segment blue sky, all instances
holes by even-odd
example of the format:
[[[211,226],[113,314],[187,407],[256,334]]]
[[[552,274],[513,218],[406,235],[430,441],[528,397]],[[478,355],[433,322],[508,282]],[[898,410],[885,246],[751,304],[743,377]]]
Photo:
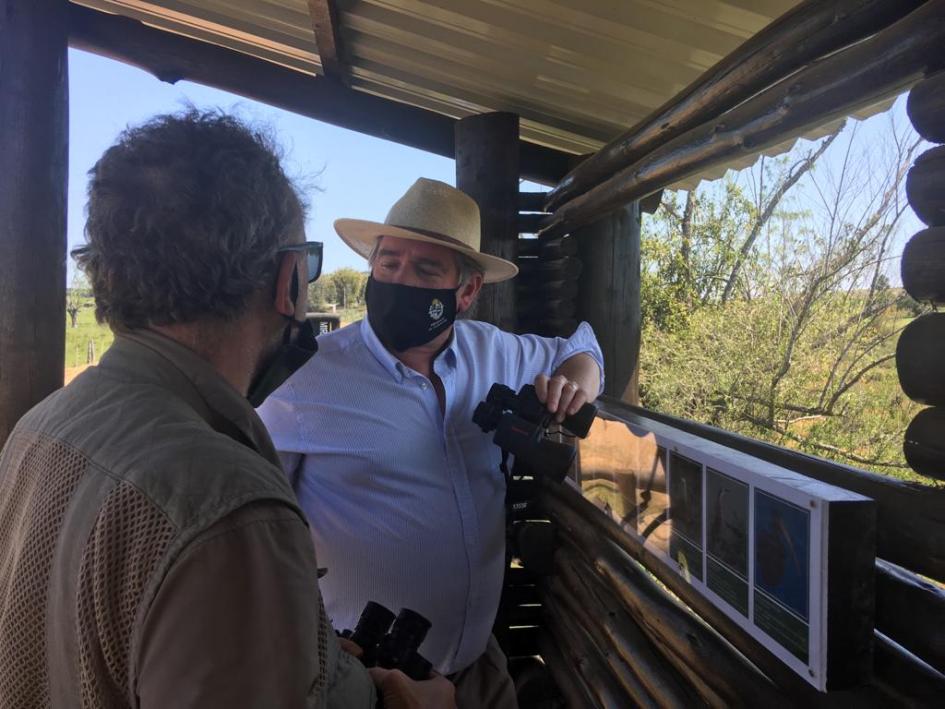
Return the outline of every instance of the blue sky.
[[[155,114],[180,110],[190,103],[202,108],[217,107],[234,111],[246,119],[269,126],[285,150],[287,172],[305,187],[311,206],[306,237],[325,243],[325,273],[344,266],[365,269],[366,263],[342,243],[331,226],[338,217],[352,217],[382,221],[389,207],[420,176],[456,183],[453,160],[353,132],[189,82],[172,85],[161,82],[145,72],[120,63],[70,49],[70,142],[68,240],[70,249],[84,241],[86,172],[125,127],[144,121]],[[859,129],[870,141],[889,129],[889,117],[882,114],[862,123]],[[921,225],[911,214],[904,224],[896,255],[901,252],[901,242]],[[890,112],[899,125],[907,123],[902,97]],[[898,263],[890,269],[894,282],[898,282]],[[74,266],[69,260],[70,280]],[[538,188],[527,183],[524,188]]]
[[[156,114],[181,110],[188,101],[199,107],[234,109],[242,116],[271,127],[285,151],[288,174],[312,188],[306,190],[311,204],[307,237],[325,242],[325,272],[344,266],[366,268],[366,263],[339,240],[331,225],[338,217],[352,217],[383,221],[389,207],[420,176],[456,183],[453,160],[339,128],[192,83],[165,84],[139,69],[79,51],[70,50],[70,130],[68,236],[69,249],[84,242],[87,171],[126,126],[141,122]]]

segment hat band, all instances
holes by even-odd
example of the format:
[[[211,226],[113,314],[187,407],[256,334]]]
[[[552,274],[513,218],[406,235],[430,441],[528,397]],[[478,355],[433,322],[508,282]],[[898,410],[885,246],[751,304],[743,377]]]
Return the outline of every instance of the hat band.
[[[453,245],[458,246],[476,253],[481,253],[477,250],[472,248],[469,244],[438,232],[423,229],[410,226],[406,226],[395,224],[386,224],[386,226],[391,226],[408,231],[412,231],[425,236]]]

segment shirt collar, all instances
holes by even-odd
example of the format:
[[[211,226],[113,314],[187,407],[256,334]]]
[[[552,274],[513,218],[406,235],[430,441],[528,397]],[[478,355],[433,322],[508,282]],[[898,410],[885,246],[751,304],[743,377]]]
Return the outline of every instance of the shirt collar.
[[[370,352],[386,371],[399,383],[408,375],[408,368],[390,352],[386,348],[381,342],[371,326],[368,318],[364,317],[360,324],[360,330],[363,341]],[[457,360],[456,345],[459,334],[459,328],[454,324],[448,345],[436,358],[434,362],[434,371],[437,363],[443,362],[450,368],[455,368]]]
[[[381,365],[398,383],[403,382],[406,367],[384,347],[371,326],[368,317],[365,316],[362,320],[360,326],[360,330],[362,338],[369,351]]]
[[[211,364],[183,345],[161,334],[147,330],[116,333],[115,342],[102,359],[101,366],[110,369],[119,369],[138,380],[149,381],[166,389],[186,400],[200,416],[214,429],[249,446],[268,460],[279,466],[279,460],[267,430],[246,398],[240,395]]]

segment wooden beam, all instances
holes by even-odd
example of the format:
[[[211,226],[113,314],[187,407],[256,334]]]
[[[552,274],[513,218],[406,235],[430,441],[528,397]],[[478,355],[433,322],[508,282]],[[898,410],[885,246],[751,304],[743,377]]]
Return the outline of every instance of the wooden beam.
[[[559,528],[561,538],[574,537],[584,548],[594,548],[595,539],[606,539],[641,564],[684,603],[707,622],[768,677],[794,703],[812,707],[887,706],[894,699],[915,706],[936,705],[945,687],[945,677],[918,657],[880,633],[873,633],[876,649],[875,678],[869,683],[850,690],[819,693],[789,669],[763,645],[748,634],[689,584],[659,556],[638,540],[626,534],[608,517],[568,485],[546,485],[541,502]],[[597,570],[615,581],[627,572],[627,564],[594,560]],[[623,600],[633,603],[633,595],[639,592],[640,584],[626,580],[610,585],[617,591],[627,590]],[[667,615],[662,611],[650,611],[647,616],[655,623],[664,623]],[[689,660],[698,663],[703,660]]]
[[[919,218],[928,226],[945,226],[945,144],[927,150],[916,159],[913,166],[908,172],[906,182],[906,192],[910,206]]]
[[[344,59],[337,8],[335,0],[308,0],[309,13],[312,21],[317,51],[324,76],[337,81],[345,85],[349,85],[349,78]]]
[[[876,629],[891,638],[940,672],[945,672],[945,589],[906,570],[882,560],[876,560]]]
[[[501,112],[467,117],[457,122],[455,134],[456,156],[456,186],[474,199],[479,204],[481,220],[481,251],[514,262],[518,237],[516,222],[518,213],[519,152],[519,118],[516,114]],[[515,307],[515,280],[511,279],[500,283],[486,284],[468,317],[489,322],[507,331],[516,331],[517,315]]]
[[[640,245],[640,221],[639,204],[635,202],[579,230],[568,239],[578,241],[579,257],[585,265],[579,281],[578,320],[587,320],[593,328],[602,349],[605,366],[605,393],[616,398],[623,396],[638,360],[641,340]]]
[[[921,410],[913,419],[905,431],[903,446],[904,455],[909,466],[918,473],[940,480],[945,480],[945,407],[932,407]]]
[[[25,412],[63,384],[65,359],[66,222],[68,147],[67,0],[0,0],[0,180],[0,302],[4,303],[0,311],[0,447],[14,426]]]
[[[896,354],[896,367],[902,391],[912,400],[922,404],[938,406],[945,406],[945,370],[942,365],[945,361],[945,312],[934,312],[925,314],[911,321],[903,330],[897,343]]]
[[[135,66],[169,83],[185,80],[213,87],[331,124],[450,158],[454,158],[454,118],[345,87],[322,76],[312,76],[234,51],[150,27],[131,19],[96,11],[69,3],[69,46]],[[569,154],[523,141],[519,145],[521,177],[544,184],[554,184],[568,169]]]
[[[646,427],[648,421],[656,421],[743,452],[818,480],[853,491],[874,499],[877,505],[877,556],[934,579],[945,580],[945,489],[930,487],[864,471],[845,465],[696,422],[630,405],[605,397],[596,402],[602,411],[623,421]]]
[[[730,109],[815,59],[869,36],[899,19],[921,4],[921,0],[805,0],[750,38],[674,97],[568,174],[549,196],[549,207],[556,207],[585,192],[662,144],[701,124],[714,120]]]
[[[907,103],[907,111],[911,121],[917,133],[930,142],[939,143],[945,143],[945,71],[941,71],[917,84],[910,90]]]
[[[558,574],[570,596],[592,615],[582,615],[577,607],[574,611],[584,627],[600,626],[611,645],[635,670],[639,666],[640,678],[662,706],[670,705],[674,696],[684,698],[683,706],[694,706],[693,688],[709,706],[761,706],[772,707],[784,704],[773,685],[720,637],[617,549],[600,539],[579,532],[580,537],[567,537],[573,548],[556,550],[555,559]],[[601,560],[599,567],[596,560],[608,555],[613,561]]]
[[[905,245],[901,260],[901,275],[903,287],[915,301],[939,304],[945,304],[945,227],[933,227],[917,232]]]
[[[595,220],[621,206],[684,178],[739,157],[749,156],[796,136],[811,128],[841,117],[903,89],[938,62],[945,39],[945,0],[929,0],[904,18],[870,38],[815,62],[714,120],[702,124],[661,145],[586,192],[558,207],[549,226],[542,234],[549,237],[559,236]]]

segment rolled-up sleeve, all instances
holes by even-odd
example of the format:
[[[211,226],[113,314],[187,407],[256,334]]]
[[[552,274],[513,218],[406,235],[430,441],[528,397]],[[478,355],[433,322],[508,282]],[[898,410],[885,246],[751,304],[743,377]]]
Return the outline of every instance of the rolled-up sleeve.
[[[521,380],[521,384],[531,383],[538,374],[550,374],[559,368],[562,364],[575,355],[583,353],[592,357],[598,365],[601,375],[600,388],[597,394],[604,393],[604,365],[602,352],[592,328],[587,322],[582,322],[569,338],[556,337],[551,338],[534,335],[516,335],[520,349],[520,357],[519,361]]]
[[[292,510],[274,503],[259,503],[239,510],[213,526],[187,546],[164,579],[141,627],[135,684],[141,707],[223,707],[240,708],[297,707],[375,707],[374,688],[364,668],[339,651],[334,633],[326,621],[317,585],[317,571],[307,527]]]

